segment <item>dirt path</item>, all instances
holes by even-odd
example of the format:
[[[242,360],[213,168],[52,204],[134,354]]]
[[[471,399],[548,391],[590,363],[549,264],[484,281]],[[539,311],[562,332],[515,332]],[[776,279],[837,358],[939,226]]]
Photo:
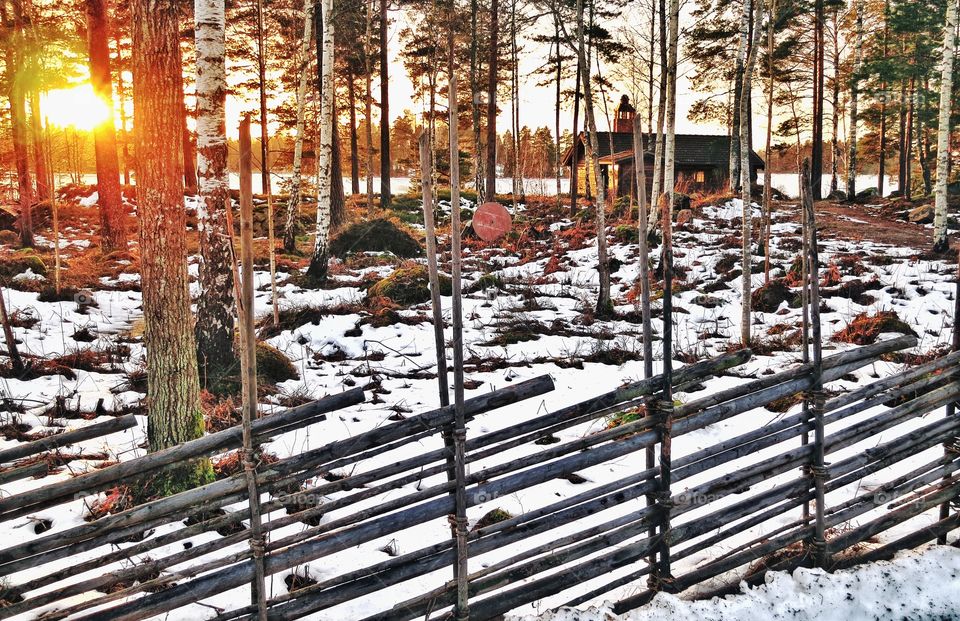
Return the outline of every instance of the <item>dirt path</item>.
[[[821,201],[816,204],[818,223],[821,228],[821,234],[854,242],[863,240],[907,248],[914,248],[922,252],[928,251],[932,245],[932,230],[920,225],[883,215],[880,208],[856,204],[852,205]],[[951,248],[956,249],[960,244],[960,233],[954,231],[951,235]],[[798,205],[793,201],[783,205],[796,209]],[[791,215],[799,216],[798,210]]]

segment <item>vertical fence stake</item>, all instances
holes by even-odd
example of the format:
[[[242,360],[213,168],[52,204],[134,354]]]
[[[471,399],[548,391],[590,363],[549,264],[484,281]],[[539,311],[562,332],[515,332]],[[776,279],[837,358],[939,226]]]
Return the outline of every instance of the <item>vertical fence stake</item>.
[[[960,351],[960,251],[958,251],[958,261],[956,279],[955,297],[952,342],[952,351]],[[960,453],[960,438],[954,437],[944,445],[945,454],[955,456]],[[948,518],[950,513],[950,502],[945,502],[940,508],[940,520]],[[957,416],[958,402],[951,402],[946,409],[946,413],[947,417]],[[944,546],[947,542],[947,534],[945,533],[937,538],[937,543]]]
[[[461,278],[461,252],[459,166],[458,106],[455,49],[455,12],[451,6],[448,36],[449,116],[450,184],[451,200],[451,255],[452,297],[454,398],[455,412],[454,426],[456,491],[455,510],[456,563],[454,573],[457,583],[457,596],[456,613],[458,621],[466,621],[469,617],[469,597],[466,498],[465,449],[466,435],[464,405],[463,342]]]
[[[641,296],[641,306],[643,345],[644,379],[648,379],[653,376],[653,362],[652,329],[650,300],[649,251],[648,239],[649,225],[649,206],[646,191],[646,175],[644,165],[639,165],[636,172],[638,203],[638,233],[639,273]],[[644,162],[643,135],[640,116],[635,116],[633,123],[633,136],[634,162]],[[655,467],[655,449],[652,445],[645,448],[645,466],[648,470]],[[655,404],[653,398],[643,400],[646,416],[653,416]],[[653,524],[648,531],[648,537],[652,542],[656,537],[657,526]],[[648,562],[651,568],[656,565],[656,551],[651,551]],[[656,502],[654,496],[648,494],[645,498],[648,508]],[[654,582],[652,572],[647,584]]]
[[[825,485],[829,475],[825,461],[824,407],[825,401],[822,378],[822,339],[820,313],[819,279],[817,237],[814,202],[811,186],[810,161],[805,159],[802,165],[802,216],[806,222],[808,254],[804,259],[809,279],[809,294],[808,298],[813,360],[813,385],[810,391],[810,400],[814,426],[814,448],[810,470],[815,490],[815,533],[811,544],[813,559],[816,565],[825,568],[829,565],[830,556],[825,534]]]
[[[250,117],[248,113],[243,117],[240,127],[240,161],[241,275],[242,279],[238,304],[240,323],[241,366],[243,399],[242,418],[242,461],[247,482],[250,517],[250,536],[249,543],[254,559],[254,580],[251,586],[251,596],[258,609],[258,618],[263,621],[267,620],[264,564],[265,546],[260,510],[260,497],[256,473],[258,458],[252,444],[252,420],[257,417],[256,340],[254,329],[253,235],[252,228],[253,212],[252,199]]]
[[[672,274],[673,265],[672,242],[672,223],[673,193],[669,192],[661,195],[662,231],[661,267],[663,275],[664,288],[663,295],[663,384],[660,398],[656,404],[657,427],[660,435],[660,484],[655,498],[660,512],[659,557],[656,578],[657,587],[669,590],[672,583],[670,549],[668,541],[670,526],[672,504],[671,497],[671,469],[673,406],[672,369]]]

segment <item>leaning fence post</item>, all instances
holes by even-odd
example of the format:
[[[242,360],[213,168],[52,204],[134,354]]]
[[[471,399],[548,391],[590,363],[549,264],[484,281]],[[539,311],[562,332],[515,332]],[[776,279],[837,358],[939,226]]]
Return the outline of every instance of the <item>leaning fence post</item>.
[[[809,317],[812,341],[813,367],[813,384],[809,392],[814,428],[814,448],[811,463],[809,468],[815,491],[815,532],[811,544],[814,561],[818,566],[826,568],[829,563],[829,551],[825,536],[825,485],[829,475],[825,461],[824,407],[825,401],[822,377],[822,336],[821,332],[817,236],[814,203],[811,185],[810,161],[805,159],[802,165],[802,216],[806,224],[808,253],[803,259],[806,264],[809,281]]]
[[[957,280],[956,284],[952,341],[952,351],[960,351],[960,253],[958,253]],[[944,443],[944,449],[946,454],[956,456],[960,451],[960,438],[954,437]],[[945,502],[940,508],[940,520],[948,518],[950,513],[950,502]],[[947,405],[946,412],[947,417],[957,416],[957,402],[952,402]],[[947,543],[946,532],[937,539],[938,544],[943,545]]]
[[[241,121],[239,134],[240,165],[241,273],[242,280],[238,300],[238,311],[240,322],[241,366],[243,399],[242,416],[242,461],[246,477],[250,518],[250,534],[249,543],[254,559],[254,580],[251,585],[251,597],[258,609],[258,618],[263,621],[267,620],[264,558],[266,545],[262,529],[260,510],[260,497],[256,471],[258,456],[253,447],[252,420],[257,417],[256,344],[254,326],[253,236],[252,227],[253,216],[252,199],[250,117],[248,113]]]
[[[469,617],[468,550],[467,544],[468,524],[466,513],[466,495],[465,452],[466,434],[464,404],[463,333],[461,283],[460,193],[459,161],[458,108],[455,45],[455,12],[451,9],[448,36],[449,116],[450,185],[451,199],[451,249],[452,305],[454,376],[454,403],[455,407],[454,430],[456,494],[455,501],[455,536],[456,554],[455,577],[457,581],[457,597],[456,612],[458,621],[467,621]]]

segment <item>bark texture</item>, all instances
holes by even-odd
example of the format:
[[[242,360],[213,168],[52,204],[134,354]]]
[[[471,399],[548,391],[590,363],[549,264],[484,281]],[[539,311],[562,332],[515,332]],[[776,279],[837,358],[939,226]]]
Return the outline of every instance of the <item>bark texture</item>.
[[[231,249],[232,231],[228,229],[227,210],[230,206],[225,113],[225,95],[227,87],[225,68],[225,8],[223,0],[195,0],[197,66],[197,124],[199,193],[203,200],[198,216],[200,251],[199,275],[200,295],[197,301],[196,339],[199,365],[204,385],[212,387],[226,376],[235,373],[238,363],[233,341],[234,329],[233,265]]]
[[[132,13],[131,25],[133,49],[134,101],[137,116],[134,133],[137,162],[137,189],[140,224],[139,238],[141,251],[149,414],[148,435],[150,450],[155,451],[199,437],[205,431],[200,407],[195,342],[191,319],[185,241],[186,224],[183,203],[183,187],[178,155],[181,146],[180,93],[181,67],[179,61],[178,4],[172,0],[135,0],[131,3]],[[207,470],[193,467],[177,474],[162,491],[173,491],[206,479]]]
[[[321,66],[322,78],[320,93],[320,137],[317,162],[318,172],[318,201],[316,221],[316,235],[313,255],[306,275],[312,282],[321,282],[327,277],[328,259],[328,245],[331,214],[333,153],[333,100],[334,96],[333,79],[334,25],[332,18],[332,0],[322,0],[320,5],[322,27],[318,29],[318,37],[322,36],[321,57],[319,61]]]
[[[935,194],[934,239],[934,251],[943,253],[949,249],[949,240],[947,228],[947,183],[949,171],[950,131],[950,123],[953,83],[953,65],[956,52],[957,7],[955,0],[948,0],[946,8],[942,59],[937,148],[937,160]]]
[[[313,21],[312,0],[305,0],[303,7],[303,30],[300,53],[300,72],[296,97],[296,135],[294,146],[290,192],[287,207],[283,244],[286,252],[292,254],[296,249],[297,220],[300,212],[302,199],[301,189],[302,179],[302,163],[303,137],[305,130],[305,112],[311,50],[312,27]]]
[[[126,216],[121,197],[119,164],[113,110],[113,106],[106,106],[106,118],[94,129],[94,137],[97,177],[98,199],[101,227],[101,242],[104,250],[121,250],[126,248],[128,235]],[[106,102],[113,102],[109,40],[109,20],[106,0],[86,0],[87,34],[92,87],[97,97]]]

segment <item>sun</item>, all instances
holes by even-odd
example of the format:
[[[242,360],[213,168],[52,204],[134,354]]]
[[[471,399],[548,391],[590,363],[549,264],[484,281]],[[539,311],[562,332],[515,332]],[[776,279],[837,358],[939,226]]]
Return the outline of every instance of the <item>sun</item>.
[[[109,105],[95,94],[91,84],[87,82],[70,88],[48,91],[41,101],[42,112],[52,125],[64,128],[71,127],[81,130],[89,131],[108,119],[110,115]]]

